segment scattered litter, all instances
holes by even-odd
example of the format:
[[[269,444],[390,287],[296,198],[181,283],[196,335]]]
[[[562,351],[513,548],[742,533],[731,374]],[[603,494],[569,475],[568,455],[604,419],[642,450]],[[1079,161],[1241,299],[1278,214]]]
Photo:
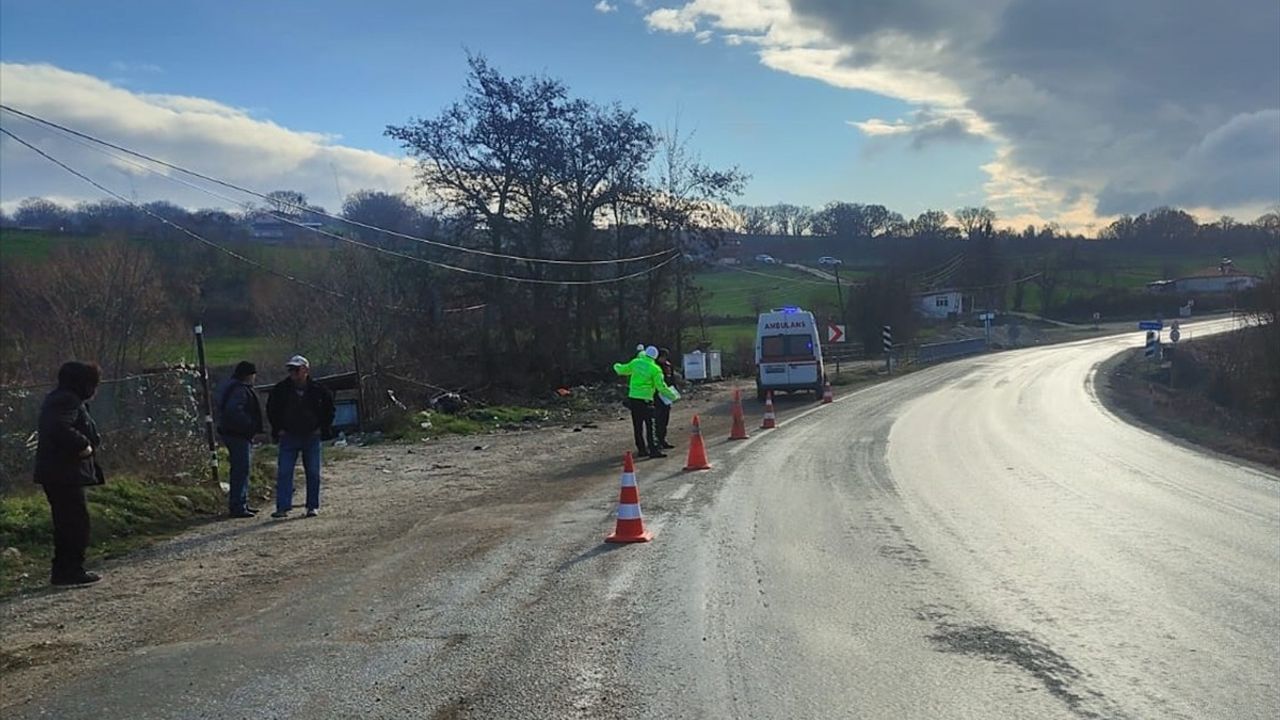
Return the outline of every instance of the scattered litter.
[[[388,389],[386,392],[388,399],[396,406],[400,409],[406,411],[409,409],[400,401],[399,401],[392,390]]]
[[[568,397],[572,396],[572,392],[569,388],[561,387],[555,391],[558,397]]]
[[[333,442],[332,447],[339,448],[348,446],[348,441],[345,432],[340,432],[337,439]]]
[[[484,450],[486,446],[481,445],[477,445],[473,447],[473,451],[480,451]]]
[[[464,409],[466,403],[459,394],[450,392],[442,394],[432,399],[431,404],[432,409],[441,412],[452,415],[457,413]]]

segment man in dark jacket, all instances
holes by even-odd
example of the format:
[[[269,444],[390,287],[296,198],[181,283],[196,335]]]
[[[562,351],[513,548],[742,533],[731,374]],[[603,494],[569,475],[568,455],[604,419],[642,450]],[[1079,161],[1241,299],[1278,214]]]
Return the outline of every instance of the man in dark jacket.
[[[655,418],[655,434],[657,442],[662,449],[672,449],[676,447],[668,442],[667,437],[671,411],[671,405],[668,399],[655,392],[654,400]],[[674,387],[676,378],[674,370],[670,361],[670,350],[661,347],[656,362],[662,371],[664,382],[670,387]]]
[[[268,397],[267,412],[273,440],[279,442],[279,452],[276,495],[277,508],[272,518],[285,518],[292,506],[293,492],[293,477],[298,456],[301,452],[306,478],[306,517],[314,517],[318,514],[320,487],[321,441],[333,436],[332,427],[335,415],[333,396],[328,390],[310,378],[309,361],[301,355],[295,355],[287,363],[288,377],[273,388]]]
[[[234,518],[249,518],[256,516],[256,510],[248,505],[249,483],[253,439],[263,433],[263,422],[260,405],[253,384],[256,377],[256,367],[248,361],[242,361],[236,367],[232,376],[217,390],[218,432],[227,449],[230,467],[230,490],[228,498],[229,515]]]
[[[95,395],[101,377],[98,365],[72,361],[63,364],[58,373],[58,387],[45,397],[40,413],[34,480],[43,487],[50,506],[54,532],[54,555],[52,560],[51,583],[55,585],[82,585],[99,581],[99,575],[85,571],[83,564],[90,537],[90,520],[84,486],[102,484],[105,478],[95,458],[101,438],[85,403]]]

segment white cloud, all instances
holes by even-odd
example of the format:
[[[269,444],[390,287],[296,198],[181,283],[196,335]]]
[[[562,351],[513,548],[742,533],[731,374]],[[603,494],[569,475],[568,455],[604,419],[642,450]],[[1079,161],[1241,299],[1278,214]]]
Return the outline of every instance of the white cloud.
[[[611,4],[606,0],[601,0],[595,4],[594,8],[597,12],[604,13],[609,13],[616,12],[618,8],[615,4]]]
[[[858,129],[864,134],[871,137],[876,137],[898,135],[909,133],[914,129],[913,125],[902,119],[896,119],[892,123],[875,117],[864,121],[847,121],[848,124]]]
[[[988,202],[1007,218],[1036,217],[1082,228],[1116,212],[1138,212],[1160,203],[1250,211],[1280,200],[1280,131],[1280,67],[1273,56],[1280,39],[1280,6],[1272,0],[1238,0],[1228,12],[1213,4],[1180,3],[1172,7],[1162,0],[978,0],[896,0],[890,3],[853,3],[846,0],[693,0],[652,11],[647,18],[651,29],[690,34],[714,30],[730,45],[755,45],[762,64],[779,71],[903,100],[935,115],[934,121],[865,119],[851,124],[876,139],[910,137],[913,144],[984,137],[997,144],[997,158],[986,165]],[[1188,37],[1196,38],[1194,53],[1187,50]]]
[[[401,192],[413,183],[413,170],[406,161],[370,151],[336,144],[336,136],[287,128],[208,98],[135,93],[95,77],[47,65],[0,63],[0,99],[7,105],[170,162],[259,191],[289,189],[301,191],[313,202],[334,210],[340,206],[339,187],[344,194],[365,188]],[[189,207],[230,207],[230,203],[169,181],[90,150],[7,112],[3,114],[3,126],[114,190],[142,201],[165,199]],[[0,201],[7,206],[22,198],[35,195],[92,200],[102,199],[101,193],[5,137],[0,152]]]

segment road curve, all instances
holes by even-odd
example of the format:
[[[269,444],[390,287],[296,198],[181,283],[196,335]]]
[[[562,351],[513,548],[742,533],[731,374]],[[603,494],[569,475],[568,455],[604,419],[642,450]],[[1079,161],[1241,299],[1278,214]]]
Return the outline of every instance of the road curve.
[[[1280,712],[1280,477],[1192,449],[1123,423],[1100,406],[1093,389],[1096,365],[1140,339],[1137,334],[992,355],[937,366],[838,398],[832,406],[782,399],[779,427],[736,443],[709,436],[712,471],[682,474],[680,457],[639,464],[641,496],[652,544],[603,545],[616,505],[617,471],[577,486],[560,477],[524,480],[515,491],[419,518],[420,507],[395,508],[399,528],[278,584],[226,587],[226,605],[175,637],[166,634],[114,656],[103,671],[69,677],[3,713],[8,717],[78,720],[512,718],[1271,718]],[[1227,324],[1189,326],[1186,336],[1227,328]],[[183,607],[162,621],[182,626]]]
[[[813,410],[728,451],[730,467],[702,507],[665,517],[660,551],[642,559],[634,607],[641,628],[624,672],[641,695],[636,704],[644,717],[932,717],[1271,718],[1280,714],[1280,486],[1276,475],[1182,446],[1125,423],[1102,407],[1093,389],[1097,364],[1140,340],[1134,335],[986,356],[928,369]],[[1192,326],[1185,334],[1204,334],[1230,327],[1222,322]]]

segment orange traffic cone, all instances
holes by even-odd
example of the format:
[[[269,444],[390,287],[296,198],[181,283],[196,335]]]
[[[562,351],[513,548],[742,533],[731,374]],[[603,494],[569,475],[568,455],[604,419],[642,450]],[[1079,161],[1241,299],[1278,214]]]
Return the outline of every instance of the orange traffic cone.
[[[745,425],[744,413],[741,398],[741,389],[735,389],[733,394],[732,417],[732,425],[731,434],[728,440],[742,440],[749,438]]]
[[[821,403],[824,404],[830,404],[834,400],[832,387],[828,378],[824,383],[824,391]]]
[[[765,410],[761,429],[771,429],[776,428],[776,419],[771,390],[766,395],[766,399]]]
[[[652,534],[646,531],[644,527],[636,482],[635,469],[632,453],[628,451],[624,456],[624,464],[615,532],[606,537],[605,541],[611,543],[626,543],[647,542],[652,539]]]
[[[691,437],[687,463],[683,470],[688,471],[706,470],[711,469],[700,428],[699,416],[695,415],[692,421]]]

